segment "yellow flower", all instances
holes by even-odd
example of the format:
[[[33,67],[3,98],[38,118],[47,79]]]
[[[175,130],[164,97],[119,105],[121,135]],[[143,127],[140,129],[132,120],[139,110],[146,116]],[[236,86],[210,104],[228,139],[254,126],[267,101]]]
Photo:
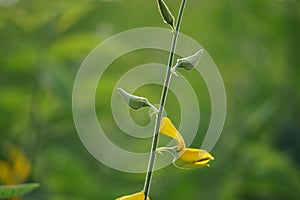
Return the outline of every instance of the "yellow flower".
[[[7,145],[7,147],[3,150],[7,151],[7,156],[8,154],[7,160],[0,160],[0,183],[1,183],[5,185],[17,184],[25,182],[29,176],[31,171],[31,167],[30,163],[21,150],[15,146],[11,145]]]
[[[185,148],[178,154],[180,155],[179,158],[175,159],[173,162],[173,164],[177,167],[187,169],[196,168],[204,166],[209,166],[208,162],[215,159],[214,158],[210,153],[209,153],[205,150],[198,149],[192,148]]]
[[[162,134],[163,134],[176,140],[178,145],[178,151],[179,151],[185,148],[185,143],[183,138],[179,132],[176,128],[172,123],[170,119],[166,117],[162,117],[164,118],[162,119],[159,132]]]
[[[205,150],[192,148],[185,148],[185,143],[183,138],[173,124],[169,118],[164,117],[162,120],[160,128],[160,133],[172,138],[176,140],[178,145],[177,147],[161,147],[157,149],[157,152],[167,151],[173,155],[174,157],[173,163],[176,167],[186,169],[199,168],[197,167],[209,166],[208,162],[212,160],[214,160],[214,158],[210,153]]]
[[[10,167],[11,168],[9,163],[5,161],[1,161],[0,159],[0,186],[2,182],[2,184],[7,184],[11,182],[9,181],[11,178],[10,179],[11,175],[11,171]]]
[[[144,200],[145,196],[144,191],[142,191],[131,195],[127,195],[116,199],[117,200]],[[147,200],[150,200],[149,196],[148,198],[147,196]]]

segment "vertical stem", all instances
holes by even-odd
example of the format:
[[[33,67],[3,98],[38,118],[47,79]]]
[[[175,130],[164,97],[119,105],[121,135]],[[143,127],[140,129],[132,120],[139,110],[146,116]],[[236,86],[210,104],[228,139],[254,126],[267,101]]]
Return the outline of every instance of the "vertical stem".
[[[159,111],[156,118],[156,122],[155,125],[153,138],[151,150],[148,167],[147,173],[144,186],[145,199],[143,200],[146,200],[149,195],[151,182],[152,177],[153,173],[154,164],[156,156],[156,151],[158,143],[159,133],[159,129],[161,121],[165,103],[171,78],[171,70],[173,63],[175,50],[176,48],[177,40],[183,13],[185,7],[186,1],[187,0],[182,0],[179,12],[175,30],[173,33],[172,43],[168,62],[168,67],[166,73],[164,84],[160,101]]]

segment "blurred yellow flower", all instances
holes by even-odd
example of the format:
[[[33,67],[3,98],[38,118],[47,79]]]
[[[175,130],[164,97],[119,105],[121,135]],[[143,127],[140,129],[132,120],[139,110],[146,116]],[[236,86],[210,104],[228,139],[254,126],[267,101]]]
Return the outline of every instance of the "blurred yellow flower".
[[[161,147],[157,149],[157,152],[167,151],[171,153],[174,157],[173,163],[176,167],[186,169],[199,168],[197,167],[209,166],[208,162],[212,160],[214,160],[214,158],[210,153],[205,150],[192,148],[185,148],[185,143],[183,138],[179,132],[172,123],[170,119],[166,117],[165,116],[162,120],[160,128],[160,133],[172,138],[176,140],[178,145],[177,147]]]
[[[9,144],[5,150],[7,153],[7,160],[0,160],[0,183],[7,185],[17,184],[25,182],[28,177],[29,177],[31,170],[31,165],[29,161],[28,161],[26,157],[20,149],[15,146]]]
[[[0,184],[3,183],[3,184],[7,184],[8,182],[9,179],[10,181],[10,176],[11,172],[10,165],[8,162],[0,160]]]
[[[131,195],[127,195],[116,199],[117,200],[144,200],[145,196],[144,191],[142,191]],[[148,198],[147,196],[147,200],[150,200],[149,196]]]

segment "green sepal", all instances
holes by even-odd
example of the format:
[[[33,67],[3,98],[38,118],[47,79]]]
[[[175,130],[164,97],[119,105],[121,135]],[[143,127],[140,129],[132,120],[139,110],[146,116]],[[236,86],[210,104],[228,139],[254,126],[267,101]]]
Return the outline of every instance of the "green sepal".
[[[158,5],[160,13],[162,17],[164,22],[169,25],[170,25],[173,30],[174,28],[174,16],[173,16],[165,2],[162,0],[157,0]]]
[[[188,57],[182,58],[177,60],[177,62],[174,68],[182,68],[186,70],[190,70],[194,68],[198,63],[200,59],[203,54],[204,50],[202,49],[200,50],[193,55]]]
[[[137,110],[143,107],[152,107],[152,104],[146,98],[133,95],[128,93],[122,89],[121,88],[117,88],[117,89],[124,100],[128,105],[130,107],[136,110]]]

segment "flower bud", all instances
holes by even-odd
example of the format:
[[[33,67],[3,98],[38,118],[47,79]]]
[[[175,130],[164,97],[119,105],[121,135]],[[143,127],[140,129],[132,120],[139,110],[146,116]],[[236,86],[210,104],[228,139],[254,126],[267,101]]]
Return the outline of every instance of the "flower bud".
[[[198,51],[198,52],[191,56],[179,59],[178,59],[176,64],[174,68],[184,68],[186,70],[190,70],[194,68],[198,63],[200,59],[203,54],[204,50],[202,49]]]
[[[169,25],[170,25],[173,30],[174,28],[174,18],[172,14],[166,4],[163,0],[157,0],[158,5],[160,13],[162,17],[164,22]]]
[[[137,110],[143,107],[152,107],[152,105],[146,98],[133,95],[128,93],[122,89],[121,88],[117,88],[120,94],[124,100],[128,105],[130,107],[136,110]]]

